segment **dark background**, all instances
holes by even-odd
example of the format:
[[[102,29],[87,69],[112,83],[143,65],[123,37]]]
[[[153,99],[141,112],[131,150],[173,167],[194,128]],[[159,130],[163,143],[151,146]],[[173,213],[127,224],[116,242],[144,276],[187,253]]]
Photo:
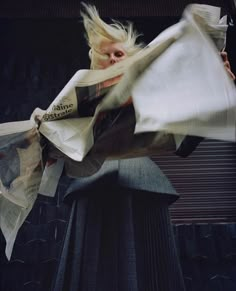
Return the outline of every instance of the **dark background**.
[[[236,146],[232,143],[209,140],[204,140],[192,155],[185,159],[170,155],[152,157],[171,180],[182,197],[173,205],[171,210],[179,253],[188,291],[210,290],[231,291],[236,290],[236,171]],[[80,5],[79,1],[0,1],[0,123],[28,119],[36,106],[45,110],[75,72],[82,68],[88,68],[89,62],[82,24],[79,15]],[[63,244],[63,240],[68,221],[68,207],[63,201],[64,190],[68,182],[68,178],[62,177],[55,199],[50,199],[39,195],[34,207],[19,233],[14,249],[11,261],[7,261],[4,252],[5,245],[4,238],[0,235],[0,291],[32,290],[37,291],[50,290]],[[139,39],[148,43],[161,31],[179,20],[183,9],[190,1],[133,1],[94,1],[106,21],[108,16],[121,19],[128,19],[133,21],[137,30],[144,35]],[[236,72],[236,27],[229,26],[227,48],[233,71]],[[199,1],[197,2],[221,6],[236,24],[236,18],[233,1]]]

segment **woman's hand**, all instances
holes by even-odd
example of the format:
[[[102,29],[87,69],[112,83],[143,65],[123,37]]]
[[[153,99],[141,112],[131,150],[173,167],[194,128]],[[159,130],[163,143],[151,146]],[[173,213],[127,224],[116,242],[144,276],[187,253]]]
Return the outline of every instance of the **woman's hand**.
[[[228,59],[228,56],[227,52],[223,51],[222,53],[221,51],[221,56],[224,63],[225,68],[229,75],[232,80],[235,80],[235,76],[233,72],[232,73],[230,63]]]

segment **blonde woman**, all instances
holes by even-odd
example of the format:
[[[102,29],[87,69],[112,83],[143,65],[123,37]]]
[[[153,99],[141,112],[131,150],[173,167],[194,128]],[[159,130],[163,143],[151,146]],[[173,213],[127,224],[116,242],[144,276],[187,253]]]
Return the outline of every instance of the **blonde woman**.
[[[173,232],[168,210],[168,206],[178,198],[176,191],[155,163],[148,158],[135,158],[122,160],[106,161],[98,172],[91,176],[72,180],[70,185],[69,194],[67,198],[71,203],[70,219],[54,288],[55,291],[86,291],[127,291],[181,291],[185,290],[180,266],[175,246]],[[142,45],[136,42],[138,36],[130,22],[126,25],[114,21],[110,24],[105,23],[100,17],[95,7],[85,5],[82,14],[88,44],[90,48],[89,55],[91,62],[91,69],[104,69],[119,62],[124,61],[141,49]],[[119,143],[119,136],[116,141]]]
[[[123,160],[106,161],[98,172],[92,176],[71,180],[68,198],[72,206],[66,237],[54,289],[56,291],[132,291],[181,291],[185,290],[183,278],[175,245],[174,237],[168,208],[178,197],[177,193],[159,167],[148,158],[136,158]],[[124,61],[142,48],[142,44],[137,44],[138,35],[134,30],[131,22],[126,25],[114,21],[110,24],[105,23],[100,17],[94,6],[84,5],[82,16],[89,48],[89,55],[91,62],[91,69],[104,69],[119,62]],[[119,143],[119,136],[116,141]]]

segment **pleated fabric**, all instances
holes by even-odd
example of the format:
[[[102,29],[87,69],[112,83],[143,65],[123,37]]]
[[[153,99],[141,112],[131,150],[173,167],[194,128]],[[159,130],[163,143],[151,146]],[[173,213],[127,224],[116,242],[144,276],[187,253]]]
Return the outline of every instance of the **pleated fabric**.
[[[185,291],[183,278],[176,250],[173,232],[168,209],[170,201],[168,195],[144,190],[130,188],[119,185],[115,181],[120,174],[113,170],[113,175],[107,175],[104,183],[99,183],[100,179],[93,183],[94,187],[89,187],[69,195],[67,203],[71,203],[71,211],[63,248],[53,288],[54,291]],[[148,178],[148,167],[145,172]],[[101,174],[101,180],[105,176]],[[119,164],[119,169],[123,168]]]

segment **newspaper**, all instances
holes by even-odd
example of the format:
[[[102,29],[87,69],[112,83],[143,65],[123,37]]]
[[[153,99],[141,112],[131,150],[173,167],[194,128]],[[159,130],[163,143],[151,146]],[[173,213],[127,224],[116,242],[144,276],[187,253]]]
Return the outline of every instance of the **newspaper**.
[[[221,58],[215,45],[210,39],[213,34],[215,39],[217,30],[212,34],[213,26],[208,22],[206,31],[203,30],[202,20],[200,27],[195,19],[194,14],[191,14],[185,11],[185,18],[188,24],[185,30],[185,34],[149,66],[149,67],[135,83],[133,87],[133,101],[137,117],[136,122],[135,133],[150,131],[164,130],[168,132],[180,133],[185,135],[189,134],[209,138],[222,140],[235,141],[235,127],[236,117],[235,113],[236,103],[236,92],[234,83],[229,77],[223,65]],[[146,105],[144,107],[143,96],[146,96]],[[209,27],[211,27],[211,33],[207,34]],[[189,11],[193,11],[194,6],[189,8]],[[223,49],[225,41],[220,45]],[[220,31],[220,38],[222,38],[222,31]],[[160,77],[154,80],[155,75]],[[209,8],[208,13],[213,12]]]
[[[193,4],[187,7],[180,22],[168,28],[139,53],[128,59],[104,70],[81,70],[77,72],[49,107],[41,116],[42,122],[39,131],[62,152],[73,160],[81,162],[86,156],[97,153],[94,148],[99,148],[99,154],[111,158],[118,158],[132,156],[134,152],[134,147],[126,147],[118,152],[110,151],[112,141],[114,149],[121,134],[126,135],[126,128],[117,135],[116,128],[122,120],[121,116],[126,107],[133,106],[135,119],[134,136],[138,136],[142,133],[141,140],[145,137],[144,133],[152,133],[152,140],[160,141],[160,134],[165,135],[171,134],[176,141],[180,136],[193,135],[222,140],[235,141],[235,117],[236,93],[234,84],[227,74],[218,51],[224,48],[227,28],[226,17],[220,19],[220,8],[206,5]],[[149,152],[144,141],[146,151],[142,149],[138,150],[138,142],[136,148],[136,155],[144,155]],[[136,138],[132,137],[132,142],[136,143]],[[98,146],[102,138],[102,146]],[[163,143],[163,150],[167,144]],[[104,141],[110,142],[109,146]],[[105,139],[106,134],[110,137]]]
[[[31,209],[36,199],[42,175],[41,160],[41,149],[39,141],[39,135],[34,122],[30,121],[24,121],[1,124],[0,127],[0,227],[6,240],[6,255],[9,260],[10,258],[15,239],[18,231]]]

